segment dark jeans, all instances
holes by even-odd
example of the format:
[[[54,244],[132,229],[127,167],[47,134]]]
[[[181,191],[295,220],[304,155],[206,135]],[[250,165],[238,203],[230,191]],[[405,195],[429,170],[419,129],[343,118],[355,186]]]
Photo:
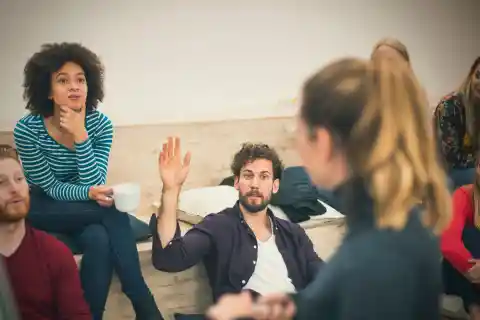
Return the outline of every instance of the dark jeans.
[[[480,305],[480,286],[472,283],[462,274],[453,267],[449,262],[444,259],[442,263],[444,288],[445,293],[461,297],[463,301],[465,309],[468,313],[469,308],[472,304],[476,304]],[[480,259],[480,230],[472,225],[467,225],[464,229],[462,239],[465,246],[470,252],[475,259]]]
[[[31,209],[28,216],[28,220],[33,227],[47,232],[64,234],[70,236],[81,247],[83,254],[80,270],[80,275],[86,299],[89,304],[95,320],[102,319],[114,269],[121,283],[123,291],[131,301],[138,319],[144,320],[163,319],[159,312],[154,299],[142,275],[135,239],[127,214],[119,211],[114,208],[105,208],[92,201],[72,202],[54,200],[38,189],[31,189]]]

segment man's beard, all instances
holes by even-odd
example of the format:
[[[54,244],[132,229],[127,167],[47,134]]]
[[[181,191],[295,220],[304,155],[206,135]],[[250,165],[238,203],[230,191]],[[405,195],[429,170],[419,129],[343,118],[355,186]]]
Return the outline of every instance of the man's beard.
[[[0,207],[0,223],[15,223],[23,219],[27,216],[29,209],[29,198],[23,200],[23,202],[15,203],[8,203]]]
[[[240,203],[244,208],[246,210],[250,213],[255,214],[260,212],[264,210],[270,203],[271,196],[265,199],[264,197],[257,192],[254,191],[246,193],[247,194],[243,195],[239,192],[239,201]],[[261,199],[260,203],[256,204],[249,203],[249,199],[247,198],[251,197],[252,196],[260,197]]]

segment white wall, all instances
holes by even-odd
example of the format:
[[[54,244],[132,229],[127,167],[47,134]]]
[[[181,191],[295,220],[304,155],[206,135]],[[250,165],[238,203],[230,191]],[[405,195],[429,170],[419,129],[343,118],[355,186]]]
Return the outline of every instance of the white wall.
[[[404,41],[411,52],[414,68],[427,90],[432,103],[459,84],[476,56],[480,54],[480,43],[478,39],[478,16],[480,12],[480,1],[476,0],[290,0],[137,0],[108,0],[56,1],[0,0],[0,51],[1,71],[0,86],[1,130],[12,129],[16,120],[25,112],[22,97],[22,73],[25,62],[43,43],[57,41],[80,41],[98,53],[106,65],[106,86],[107,94],[103,107],[117,125],[123,125],[269,116],[292,114],[294,110],[289,101],[296,96],[301,83],[307,75],[329,60],[344,55],[369,56],[372,45],[382,36],[394,36]]]

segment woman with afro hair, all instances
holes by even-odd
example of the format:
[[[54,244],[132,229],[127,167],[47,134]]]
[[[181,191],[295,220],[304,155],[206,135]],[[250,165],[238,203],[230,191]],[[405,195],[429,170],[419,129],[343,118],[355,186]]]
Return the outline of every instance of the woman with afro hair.
[[[138,320],[163,319],[142,275],[135,239],[128,215],[116,209],[111,195],[113,190],[105,185],[110,151],[113,137],[113,127],[111,121],[104,114],[97,110],[97,106],[104,96],[103,82],[104,68],[97,55],[80,44],[72,43],[56,43],[45,45],[27,61],[24,71],[24,95],[29,113],[17,122],[14,132],[15,143],[28,181],[31,187],[31,206],[29,221],[32,226],[45,231],[69,236],[79,245],[83,254],[80,270],[83,289],[95,320],[102,319],[113,272],[118,275],[124,292],[132,302]]]

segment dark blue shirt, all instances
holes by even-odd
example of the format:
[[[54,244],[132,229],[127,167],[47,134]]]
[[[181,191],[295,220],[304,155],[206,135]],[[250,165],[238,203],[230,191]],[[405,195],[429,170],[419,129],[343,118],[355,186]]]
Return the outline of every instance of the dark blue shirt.
[[[215,302],[223,293],[239,293],[253,274],[257,257],[257,239],[243,218],[238,203],[232,208],[228,208],[216,214],[211,214],[205,217],[203,221],[196,225],[182,237],[178,223],[174,239],[163,249],[156,228],[156,216],[152,216],[150,223],[153,230],[153,238],[152,259],[154,267],[159,270],[169,272],[179,272],[187,269],[202,261],[205,266]],[[305,288],[315,277],[323,262],[315,252],[311,241],[302,228],[296,224],[277,218],[268,209],[268,213],[273,223],[273,228],[276,244],[285,262],[289,277],[297,290]]]
[[[341,245],[312,283],[304,290],[292,295],[297,311],[296,320],[326,319],[331,320],[436,320],[440,319],[440,298],[442,291],[440,253],[438,240],[429,229],[424,226],[421,217],[421,211],[417,208],[413,209],[404,228],[400,230],[389,228],[377,228],[375,217],[375,204],[366,187],[360,179],[352,179],[337,189],[335,195],[342,205],[341,212],[345,214],[347,223],[347,233]]]

